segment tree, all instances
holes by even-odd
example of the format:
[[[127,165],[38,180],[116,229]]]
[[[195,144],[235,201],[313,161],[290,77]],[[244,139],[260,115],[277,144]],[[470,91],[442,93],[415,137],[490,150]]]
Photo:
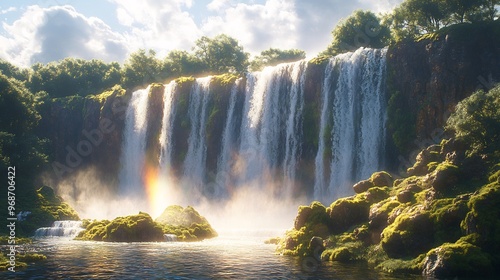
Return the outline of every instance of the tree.
[[[131,54],[125,63],[122,70],[122,83],[125,88],[134,88],[140,86],[144,86],[154,82],[159,82],[166,78],[167,74],[161,71],[162,69],[162,65],[161,61],[156,58],[156,52],[150,49],[147,53],[145,49],[141,49]]]
[[[47,160],[42,148],[42,141],[34,135],[33,130],[39,124],[40,116],[36,109],[37,101],[34,95],[29,92],[22,82],[6,76],[0,73],[0,166],[2,170],[6,170],[6,166],[15,165],[18,169],[27,171],[35,177],[35,172]]]
[[[350,16],[337,25],[332,32],[333,40],[327,49],[321,54],[326,55],[335,55],[346,52],[355,50],[361,47],[380,48],[385,47],[390,42],[390,31],[388,27],[384,25],[382,25],[380,20],[373,12],[357,10]]]
[[[39,63],[32,65],[29,77],[29,87],[32,92],[46,91],[52,97],[62,97],[76,95],[85,96],[91,94],[97,94],[108,88],[120,83],[121,78],[120,69],[120,65],[116,62],[108,64],[100,60],[87,60],[71,58],[67,58],[61,61],[49,63],[45,65]]]
[[[476,92],[469,97],[459,102],[454,113],[450,116],[447,122],[447,129],[453,131],[457,138],[463,139],[471,148],[471,152],[475,154],[496,154],[496,157],[500,156],[500,85],[492,89],[487,93],[481,90]]]
[[[446,2],[449,9],[454,22],[463,23],[467,19],[471,20],[474,14],[479,12],[481,7],[486,4],[487,1],[483,0],[447,0]]]
[[[248,66],[248,60],[249,54],[243,51],[243,47],[239,44],[237,40],[226,35],[222,34],[212,38],[204,36],[197,40],[193,49],[195,57],[202,63],[204,70],[211,74],[234,73],[241,73],[245,72]]]
[[[267,66],[274,66],[283,63],[291,62],[300,60],[305,59],[306,55],[304,51],[296,49],[284,50],[277,49],[273,48],[267,49],[269,50],[262,51],[260,55],[255,57],[250,64],[251,71],[258,71]]]
[[[163,66],[164,72],[168,72],[170,77],[177,77],[194,75],[199,74],[203,71],[203,66],[201,61],[191,54],[186,51],[178,50],[170,51],[163,62]]]

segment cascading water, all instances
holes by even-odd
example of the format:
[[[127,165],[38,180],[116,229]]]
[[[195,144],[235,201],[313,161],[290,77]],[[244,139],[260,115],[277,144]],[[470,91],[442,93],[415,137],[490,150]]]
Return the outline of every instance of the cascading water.
[[[231,156],[232,152],[235,148],[233,144],[236,140],[235,130],[237,125],[236,121],[238,117],[234,116],[239,112],[236,112],[236,106],[238,90],[241,79],[238,79],[232,87],[230,95],[229,104],[226,120],[222,137],[222,147],[217,164],[217,173],[215,182],[214,195],[216,197],[224,197],[227,195],[226,188],[227,185],[231,184],[231,165],[233,160]]]
[[[352,193],[351,186],[355,181],[369,177],[371,173],[379,168],[383,155],[385,131],[385,82],[385,49],[381,50],[360,49],[353,53],[342,54],[330,60],[326,70],[322,96],[324,100],[321,117],[319,141],[319,147],[315,162],[316,166],[316,181],[314,189],[315,199],[346,196]],[[325,147],[329,143],[331,148],[331,160],[329,168],[329,180],[325,183],[325,168],[324,163]],[[327,137],[331,137],[331,143],[325,142]],[[332,134],[326,134],[329,127]]]
[[[43,227],[36,230],[34,235],[36,238],[47,237],[74,237],[78,235],[78,233],[85,229],[82,226],[82,221],[55,221],[51,227]]]
[[[263,72],[248,75],[247,83],[245,107],[241,132],[241,146],[239,154],[245,156],[247,168],[242,183],[257,183],[262,185],[266,182],[270,182],[277,175],[282,179],[284,187],[283,194],[289,196],[292,191],[297,160],[300,155],[300,140],[302,133],[301,125],[303,102],[303,94],[307,62],[302,61],[294,63],[282,64],[275,67],[264,68]],[[275,175],[273,170],[281,170],[283,171]]]
[[[142,175],[144,166],[147,124],[148,97],[149,93],[149,86],[148,88],[136,91],[132,95],[129,105],[126,112],[126,116],[124,134],[124,141],[122,147],[122,155],[121,159],[122,167],[119,176],[120,191],[122,195],[128,195],[141,196],[144,194],[142,186],[143,186]]]
[[[173,106],[174,96],[177,85],[178,84],[174,81],[166,85],[163,98],[164,108],[163,112],[162,125],[159,141],[161,151],[159,161],[160,169],[162,174],[169,173],[171,165],[172,139],[172,129],[175,113],[175,107]]]
[[[385,50],[361,49],[353,53],[343,54],[330,59],[325,67],[321,86],[317,86],[315,92],[308,91],[311,79],[318,79],[309,75],[309,65],[305,60],[266,68],[262,72],[250,73],[224,88],[214,76],[192,80],[189,90],[174,81],[164,87],[163,110],[161,129],[158,133],[159,153],[157,161],[161,175],[172,176],[178,188],[182,188],[184,195],[195,201],[202,196],[210,198],[227,198],[233,189],[254,186],[261,188],[273,187],[273,193],[281,198],[291,198],[300,190],[311,198],[328,203],[338,197],[352,194],[351,186],[357,180],[366,178],[381,167],[385,143]],[[145,154],[145,136],[148,132],[147,101],[149,89],[134,92],[127,112],[120,179],[122,191],[128,192],[141,185],[139,181]],[[302,182],[305,166],[312,179],[307,183]],[[306,112],[309,119],[305,124]]]
[[[206,132],[207,107],[210,96],[209,88],[211,77],[207,77],[205,78],[196,79],[190,94],[188,113],[191,125],[191,129],[188,141],[188,148],[184,163],[184,171],[183,186],[190,191],[204,192],[203,191],[205,180],[206,150],[207,149],[205,140]]]

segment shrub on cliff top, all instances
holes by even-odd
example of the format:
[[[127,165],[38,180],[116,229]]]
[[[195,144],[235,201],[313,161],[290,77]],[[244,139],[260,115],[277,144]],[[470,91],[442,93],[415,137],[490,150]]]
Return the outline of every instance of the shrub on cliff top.
[[[459,102],[454,113],[449,118],[447,122],[447,129],[453,131],[457,138],[464,140],[470,147],[469,154],[487,154],[496,158],[500,158],[500,85],[487,92],[481,90],[476,92],[469,97]]]

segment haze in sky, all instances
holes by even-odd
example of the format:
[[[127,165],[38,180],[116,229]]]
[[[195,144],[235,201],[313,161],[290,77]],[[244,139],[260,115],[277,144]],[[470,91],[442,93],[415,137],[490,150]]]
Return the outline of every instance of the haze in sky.
[[[123,62],[130,53],[140,49],[154,49],[161,58],[171,50],[178,49],[190,51],[196,40],[202,36],[212,37],[223,33],[235,38],[240,42],[246,51],[254,55],[270,47],[284,49],[297,48],[305,51],[310,58],[326,48],[332,39],[331,32],[340,19],[347,17],[356,9],[370,10],[376,13],[387,12],[403,1],[399,0],[208,0],[147,0],[143,1],[123,0],[41,0],[37,1],[19,0],[1,0],[0,5],[0,16],[2,23],[0,30],[0,57],[21,66],[28,66],[36,62],[47,63],[69,57]]]

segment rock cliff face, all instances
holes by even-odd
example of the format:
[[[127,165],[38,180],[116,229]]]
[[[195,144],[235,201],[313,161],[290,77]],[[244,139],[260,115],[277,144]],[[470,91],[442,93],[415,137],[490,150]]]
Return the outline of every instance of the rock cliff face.
[[[50,166],[47,174],[53,179],[57,181],[64,179],[76,174],[76,170],[83,170],[87,167],[92,167],[108,183],[115,183],[117,173],[119,169],[119,159],[121,151],[122,135],[128,99],[124,90],[113,90],[96,96],[83,98],[78,97],[55,99],[44,106],[40,128],[42,137],[49,139],[50,143]]]
[[[491,89],[495,83],[500,81],[500,22],[473,25],[467,24],[454,26],[441,30],[438,34],[416,41],[403,42],[390,47],[387,56],[389,100],[389,130],[388,135],[392,137],[400,153],[407,153],[414,149],[429,145],[429,141],[436,142],[443,131],[435,131],[444,125],[448,117],[457,103],[478,89]]]

